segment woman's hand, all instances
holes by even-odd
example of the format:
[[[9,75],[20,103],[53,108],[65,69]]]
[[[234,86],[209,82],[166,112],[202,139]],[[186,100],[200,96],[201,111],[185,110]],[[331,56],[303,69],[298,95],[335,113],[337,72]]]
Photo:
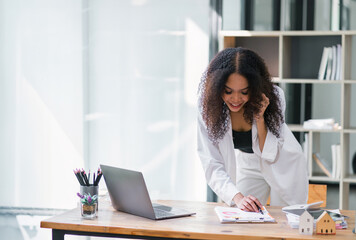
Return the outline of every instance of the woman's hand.
[[[262,107],[260,109],[259,113],[255,116],[255,120],[257,121],[261,119],[263,119],[264,113],[269,104],[270,103],[268,98],[267,98],[265,94],[262,94],[262,99],[261,103]]]
[[[262,207],[262,205],[256,197],[250,195],[246,196],[245,196],[241,193],[239,193],[235,195],[233,199],[238,208],[242,209],[241,210],[253,212],[259,212],[259,208],[260,210]]]

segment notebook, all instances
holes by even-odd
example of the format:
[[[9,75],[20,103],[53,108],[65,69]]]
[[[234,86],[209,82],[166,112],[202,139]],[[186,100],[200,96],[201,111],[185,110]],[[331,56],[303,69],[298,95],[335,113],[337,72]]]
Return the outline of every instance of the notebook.
[[[119,168],[100,164],[100,166],[102,171],[112,204],[112,205],[116,210],[147,218],[155,220],[167,219],[172,218],[188,216],[195,214],[194,212],[190,212],[183,209],[157,204],[152,204],[144,179],[143,175],[141,172]]]

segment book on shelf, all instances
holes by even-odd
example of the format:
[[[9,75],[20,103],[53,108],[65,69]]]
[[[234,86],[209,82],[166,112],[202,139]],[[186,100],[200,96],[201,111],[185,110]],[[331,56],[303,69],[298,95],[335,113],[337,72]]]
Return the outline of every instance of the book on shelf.
[[[337,123],[334,122],[336,121],[332,118],[328,118],[330,119],[310,119],[303,122],[303,128],[308,129],[316,129],[335,130],[340,128],[339,124]]]
[[[340,167],[341,159],[341,146],[338,144],[336,148],[337,164],[338,162],[336,170],[336,178],[340,178],[341,176],[341,165]]]
[[[323,50],[320,64],[319,68],[318,77],[319,80],[340,80],[341,78],[341,54],[342,46],[339,44],[338,44],[328,47],[324,47]]]
[[[313,153],[312,156],[315,161],[317,164],[321,169],[328,177],[332,178],[332,168],[328,162],[323,158],[321,157],[319,153]]]
[[[332,70],[332,64],[333,60],[332,47],[329,47],[328,55],[327,66],[325,80],[331,80]]]
[[[332,46],[332,67],[330,80],[336,80],[336,74],[337,58],[337,48],[334,44],[334,46]]]
[[[332,177],[335,178],[340,178],[340,160],[341,162],[340,153],[340,145],[338,144],[333,144],[332,146],[331,144],[332,161]]]
[[[325,75],[327,66],[329,51],[329,48],[328,47],[324,47],[323,50],[320,66],[319,70],[318,79],[321,80],[325,79]]]
[[[332,161],[332,177],[335,178],[336,178],[336,170],[337,162],[336,149],[336,145],[331,145]]]
[[[309,135],[310,134],[306,133],[304,135],[304,141],[302,146],[303,148],[303,152],[305,159],[308,159],[308,151],[309,139]]]
[[[336,74],[336,79],[334,80],[341,80],[341,71],[342,65],[341,50],[341,45],[339,44],[337,44],[337,59]]]

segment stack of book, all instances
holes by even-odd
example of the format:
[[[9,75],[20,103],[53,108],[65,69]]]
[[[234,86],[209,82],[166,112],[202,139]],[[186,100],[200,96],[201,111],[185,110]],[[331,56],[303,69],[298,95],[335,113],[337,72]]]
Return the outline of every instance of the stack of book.
[[[332,162],[328,161],[322,157],[320,153],[314,153],[313,152],[312,157],[315,162],[320,168],[325,175],[331,178],[335,179],[339,179],[341,174],[341,151],[340,144],[334,144],[332,145],[331,146],[331,156]],[[305,132],[305,140],[302,146],[303,146],[303,151],[306,159],[308,159],[308,151],[309,153],[308,144],[309,134]]]
[[[324,47],[321,59],[318,77],[319,80],[340,80],[341,78],[341,60],[342,62],[341,56],[342,46],[339,44],[329,47]]]
[[[327,211],[332,218],[335,222],[336,226],[335,225],[336,229],[347,229],[348,225],[345,219],[345,216],[341,215],[339,209],[335,209],[333,210],[329,210]],[[299,220],[300,216],[295,214],[290,213],[286,213],[286,216],[288,220],[288,224],[289,224],[291,228],[299,228]],[[314,218],[314,227],[315,229],[317,217],[318,218],[321,215],[323,211],[312,212],[309,211]]]
[[[318,153],[313,153],[313,158],[314,160],[320,168],[328,177],[336,179],[340,178],[341,172],[340,165],[341,161],[340,156],[340,146],[339,144],[335,144],[331,146],[332,158],[332,162],[331,164],[326,160]]]
[[[317,218],[325,211],[319,207],[323,202],[317,202],[315,203],[307,204],[295,205],[282,208],[282,211],[286,213],[286,216],[288,220],[288,224],[289,224],[291,228],[298,228],[299,226],[299,217],[305,212],[303,211],[308,211],[312,216],[314,219],[314,226],[315,228]],[[335,222],[336,224],[336,229],[347,229],[348,225],[345,219],[349,218],[349,217],[341,214],[339,209],[335,209],[331,210],[326,210]]]
[[[334,144],[331,146],[332,158],[332,164],[333,168],[332,169],[332,177],[336,179],[340,178],[341,172],[341,167],[340,169],[341,161],[341,152],[340,145],[338,144]]]
[[[327,119],[310,119],[303,122],[303,128],[308,129],[318,129],[333,130],[340,129],[340,127],[338,123],[337,124],[333,118],[329,118]]]

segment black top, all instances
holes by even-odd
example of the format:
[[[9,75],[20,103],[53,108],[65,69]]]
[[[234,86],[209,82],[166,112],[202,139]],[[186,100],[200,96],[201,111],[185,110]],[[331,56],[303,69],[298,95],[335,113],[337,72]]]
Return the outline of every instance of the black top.
[[[252,130],[246,131],[247,132],[232,130],[233,136],[234,149],[235,148],[247,153],[253,153],[252,144]]]

